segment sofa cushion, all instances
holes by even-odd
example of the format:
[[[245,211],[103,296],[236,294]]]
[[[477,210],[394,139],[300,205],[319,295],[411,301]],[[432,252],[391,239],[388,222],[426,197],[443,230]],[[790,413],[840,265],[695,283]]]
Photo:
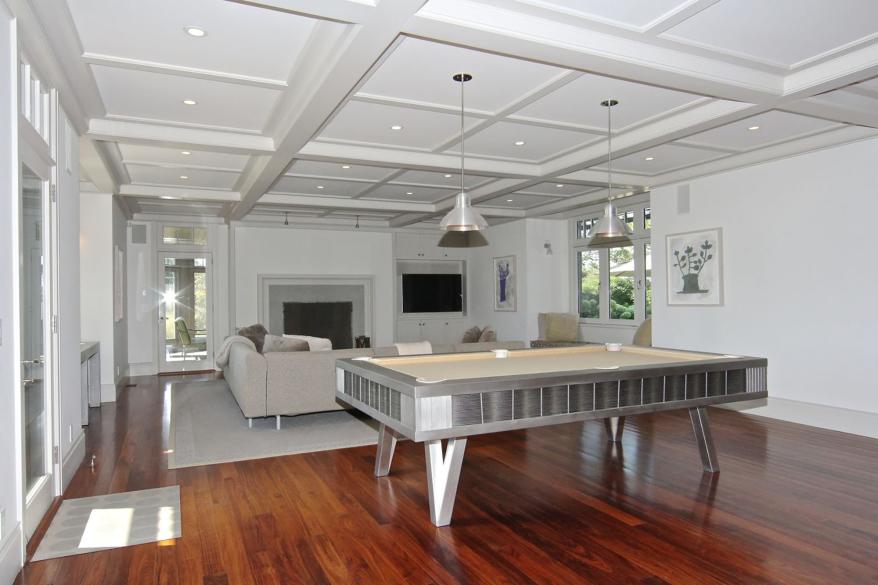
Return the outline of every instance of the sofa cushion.
[[[479,327],[474,326],[469,329],[465,331],[461,340],[462,343],[473,343],[478,342],[482,331]]]
[[[487,326],[482,330],[477,342],[493,342],[497,340],[496,332],[491,326]]]
[[[546,316],[546,329],[545,338],[547,341],[560,342],[573,342],[577,340],[578,334],[578,316],[571,313],[548,313]]]
[[[261,324],[257,323],[246,327],[240,328],[237,333],[239,335],[247,338],[253,341],[257,352],[262,353],[265,337],[268,333],[267,329]]]
[[[278,352],[286,352],[309,351],[310,346],[307,341],[299,339],[291,339],[279,336],[267,334],[264,339],[263,353]]]
[[[296,335],[284,334],[283,337],[289,339],[293,339],[302,340],[307,342],[311,351],[328,351],[333,349],[331,340],[327,338],[322,338],[303,335]]]

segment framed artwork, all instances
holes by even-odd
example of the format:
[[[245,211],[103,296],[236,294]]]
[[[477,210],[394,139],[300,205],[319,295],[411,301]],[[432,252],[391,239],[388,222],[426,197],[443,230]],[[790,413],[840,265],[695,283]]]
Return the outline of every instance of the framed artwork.
[[[723,261],[722,228],[713,228],[704,230],[666,235],[667,290],[668,305],[680,305],[719,306],[723,304],[723,288],[722,267]]]
[[[517,287],[516,257],[513,255],[493,258],[494,297],[494,311],[516,311]]]

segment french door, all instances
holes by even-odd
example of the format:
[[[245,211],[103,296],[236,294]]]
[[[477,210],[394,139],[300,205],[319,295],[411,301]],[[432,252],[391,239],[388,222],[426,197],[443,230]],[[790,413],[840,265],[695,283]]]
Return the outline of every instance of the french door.
[[[158,320],[159,360],[159,371],[163,373],[208,370],[213,368],[212,315],[212,254],[201,252],[160,252],[158,256],[158,287],[161,292]]]
[[[21,394],[23,449],[24,526],[26,537],[30,538],[51,504],[54,490],[53,433],[53,404],[51,364],[46,362],[52,340],[50,324],[51,300],[49,254],[49,233],[48,177],[42,177],[23,164],[21,175],[20,203],[21,219],[19,234],[20,256],[20,294]]]

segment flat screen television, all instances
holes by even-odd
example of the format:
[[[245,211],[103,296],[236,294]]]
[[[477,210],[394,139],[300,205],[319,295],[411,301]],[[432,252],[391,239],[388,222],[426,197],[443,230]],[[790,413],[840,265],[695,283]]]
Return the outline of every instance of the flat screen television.
[[[402,289],[403,313],[462,312],[462,274],[402,274]]]

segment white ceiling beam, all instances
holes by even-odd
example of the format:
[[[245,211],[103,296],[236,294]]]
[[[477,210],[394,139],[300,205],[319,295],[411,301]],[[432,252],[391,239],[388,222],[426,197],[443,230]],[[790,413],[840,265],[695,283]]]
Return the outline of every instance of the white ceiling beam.
[[[522,218],[526,216],[526,210],[521,209],[494,207],[482,205],[476,205],[475,207],[483,216],[492,217]]]
[[[382,0],[377,6],[369,11],[360,25],[347,27],[344,36],[335,43],[331,52],[323,45],[311,43],[307,46],[297,68],[298,85],[286,93],[290,98],[286,119],[278,126],[285,129],[283,137],[276,140],[276,152],[260,171],[246,176],[242,185],[243,200],[232,210],[229,219],[234,220],[243,218],[261,197],[287,168],[300,150],[309,142],[339,105],[356,90],[366,74],[395,41],[405,23],[423,4],[425,0]],[[320,57],[316,62],[306,57]],[[321,29],[322,23],[314,29]],[[327,35],[334,31],[327,30]]]
[[[276,90],[284,90],[287,86],[287,82],[283,80],[264,78],[169,64],[85,52],[82,56],[82,60],[88,64],[101,66],[192,78]]]
[[[837,89],[878,76],[878,42],[843,54],[839,56],[796,71],[786,76],[784,83],[783,97],[787,101],[809,97]]]
[[[104,145],[87,137],[83,137],[79,139],[80,153],[80,166],[85,176],[100,192],[109,193],[117,193],[121,182],[107,153]]]
[[[848,107],[825,101],[816,97],[789,103],[782,108],[785,111],[814,117],[841,123],[878,128],[878,109],[864,110]]]
[[[301,194],[285,194],[267,193],[260,200],[259,204],[277,204],[298,207],[354,211],[358,210],[369,211],[414,212],[431,213],[436,209],[432,203],[425,203],[402,201],[370,200],[318,196]]]
[[[224,131],[181,127],[158,124],[152,124],[96,118],[89,121],[87,134],[94,139],[180,148],[202,148],[220,152],[249,154],[270,153],[274,150],[274,142],[270,137]]]
[[[321,0],[317,1],[311,0],[226,0],[233,2],[324,20],[349,24],[363,23],[369,16],[374,7],[372,2],[357,0]]]
[[[165,198],[177,200],[211,202],[236,202],[240,200],[240,194],[233,191],[157,185],[131,184],[119,185],[118,193],[122,195],[153,199],[161,199]]]
[[[634,39],[629,39],[596,30],[585,32],[581,25],[547,20],[467,0],[448,0],[436,6],[431,5],[411,19],[403,31],[410,35],[572,69],[628,79],[687,92],[733,100],[756,102],[781,93],[784,79],[776,74]]]

